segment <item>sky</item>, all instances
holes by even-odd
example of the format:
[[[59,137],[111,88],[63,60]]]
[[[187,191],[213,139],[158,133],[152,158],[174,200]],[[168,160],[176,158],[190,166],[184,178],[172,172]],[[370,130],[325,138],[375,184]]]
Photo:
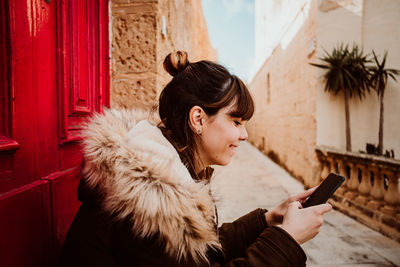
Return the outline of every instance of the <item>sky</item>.
[[[218,62],[228,68],[229,71],[245,81],[248,79],[253,64],[254,56],[254,0],[201,0],[210,38],[213,46],[218,52]]]

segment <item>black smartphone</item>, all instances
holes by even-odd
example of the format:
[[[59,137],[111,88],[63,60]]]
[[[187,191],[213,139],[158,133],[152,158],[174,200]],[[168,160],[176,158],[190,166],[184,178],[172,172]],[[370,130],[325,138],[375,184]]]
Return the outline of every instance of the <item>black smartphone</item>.
[[[333,194],[345,180],[346,179],[342,176],[335,173],[330,173],[313,193],[306,201],[302,206],[304,208],[325,203]]]

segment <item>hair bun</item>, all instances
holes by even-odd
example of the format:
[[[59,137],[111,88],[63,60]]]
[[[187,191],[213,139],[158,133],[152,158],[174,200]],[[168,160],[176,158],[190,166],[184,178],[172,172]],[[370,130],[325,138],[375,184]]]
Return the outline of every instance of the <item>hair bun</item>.
[[[166,56],[166,57],[163,63],[164,69],[172,76],[174,76],[185,69],[188,65],[189,64],[187,52],[183,51],[178,51],[170,53]]]

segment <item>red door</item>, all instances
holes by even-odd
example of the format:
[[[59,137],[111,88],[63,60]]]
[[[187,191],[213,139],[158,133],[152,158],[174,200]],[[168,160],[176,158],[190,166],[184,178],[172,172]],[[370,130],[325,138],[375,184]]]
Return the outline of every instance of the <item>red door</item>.
[[[82,123],[94,111],[101,112],[104,105],[109,106],[108,65],[108,0],[12,0],[0,2],[0,176],[0,266],[45,266],[53,263],[79,204],[76,198],[76,188],[79,181],[79,173],[82,160],[79,143]]]

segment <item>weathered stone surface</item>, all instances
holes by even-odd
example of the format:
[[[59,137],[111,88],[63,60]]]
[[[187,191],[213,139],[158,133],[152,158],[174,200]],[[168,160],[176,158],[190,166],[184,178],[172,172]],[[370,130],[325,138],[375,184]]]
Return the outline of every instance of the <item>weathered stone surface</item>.
[[[318,22],[317,29],[317,58],[325,55],[324,49],[330,52],[340,43],[351,45],[355,43],[362,47],[365,54],[371,53],[372,48],[381,61],[385,50],[389,51],[386,63],[387,68],[400,69],[400,50],[398,49],[400,41],[400,1],[395,0],[379,1],[370,0],[358,1],[353,0],[351,4],[344,6],[338,1],[340,8],[327,12],[322,12],[318,9],[317,16]],[[323,76],[326,72],[322,69],[318,69],[319,82],[317,86],[317,144],[345,150],[346,146],[344,96],[342,92],[337,95],[324,92],[325,83]],[[366,151],[366,143],[378,145],[380,102],[375,92],[373,90],[361,100],[357,97],[350,99],[349,103],[350,109],[350,121],[352,152]],[[383,150],[393,150],[395,158],[400,159],[400,131],[398,115],[400,111],[400,84],[389,77],[385,92],[384,103]]]
[[[359,13],[360,10],[362,10],[362,1],[358,0],[321,0],[319,1],[319,5],[318,7],[321,12],[328,12],[333,11],[342,7],[343,7],[356,13]]]
[[[315,176],[319,174],[320,167],[314,150],[316,146],[316,106],[317,70],[307,63],[316,61],[316,54],[309,51],[316,34],[316,23],[315,13],[317,8],[315,0],[311,2],[308,16],[285,49],[279,46],[275,50],[258,72],[250,84],[250,88],[254,96],[256,104],[256,111],[254,117],[248,124],[249,140],[266,154],[273,155],[277,161],[296,177],[307,185],[311,186]]]
[[[183,0],[169,1],[147,0],[113,0],[111,4],[112,22],[112,57],[111,88],[111,107],[125,107],[130,108],[135,106],[150,107],[158,101],[158,95],[171,78],[168,73],[163,70],[162,62],[167,54],[176,50],[186,50],[189,55],[189,60],[194,61],[202,59],[216,60],[217,56],[216,51],[212,48],[203,14],[200,0]]]
[[[158,33],[157,58],[158,66],[157,89],[160,93],[162,89],[171,78],[169,74],[165,72],[161,64],[168,53],[177,50],[183,50],[188,52],[189,58],[192,62],[205,59],[212,60],[217,60],[217,54],[215,49],[211,45],[205,20],[202,10],[201,1],[197,0],[184,1],[181,0],[177,1],[159,1],[159,11],[158,24],[160,25]],[[165,21],[165,32],[165,37],[162,32],[163,28],[163,21]]]
[[[156,71],[156,44],[154,40],[156,36],[156,14],[127,14],[121,13],[114,17],[113,22],[113,60],[115,63],[115,72],[122,73],[152,71]]]
[[[151,78],[135,77],[133,76],[114,80],[111,102],[111,107],[116,108],[125,108],[130,109],[134,107],[139,107],[147,109],[153,107],[156,103],[156,82],[155,78]]]

